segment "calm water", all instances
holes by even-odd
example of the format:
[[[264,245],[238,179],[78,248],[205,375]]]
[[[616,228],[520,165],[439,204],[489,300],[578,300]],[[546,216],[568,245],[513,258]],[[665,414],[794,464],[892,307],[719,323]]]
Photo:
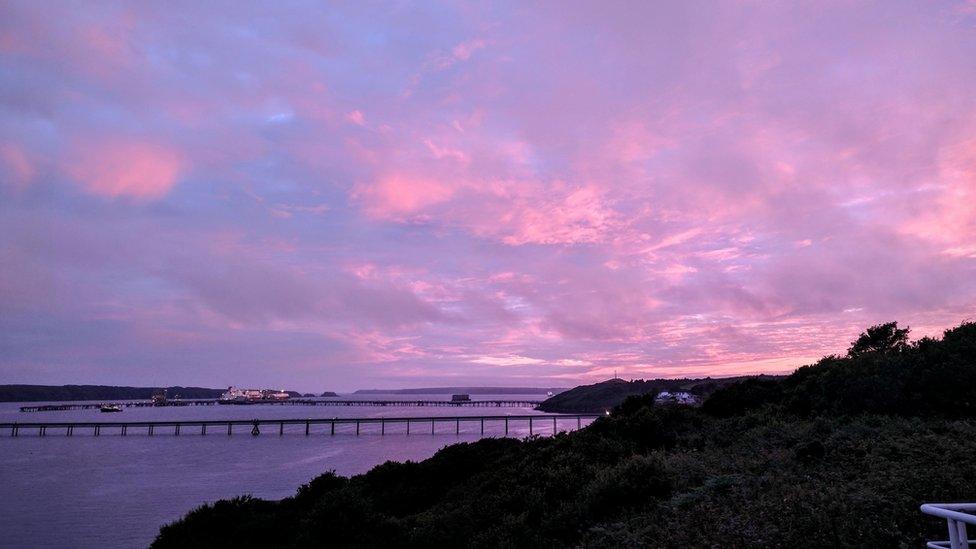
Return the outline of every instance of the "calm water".
[[[360,437],[354,435],[354,426],[337,427],[337,436],[328,436],[328,426],[318,426],[312,437],[303,436],[304,426],[296,426],[282,438],[271,428],[258,437],[249,436],[247,427],[238,427],[233,437],[219,432],[202,437],[191,427],[178,437],[167,434],[93,437],[79,430],[70,438],[55,433],[43,438],[29,432],[13,439],[5,429],[0,434],[0,547],[146,547],[164,523],[171,522],[202,503],[244,494],[275,500],[293,494],[299,485],[330,469],[344,475],[359,474],[387,460],[416,460],[426,458],[447,444],[480,439],[480,425],[461,423],[461,435],[454,435],[454,424],[442,423],[437,434],[421,433],[427,426],[414,425],[407,437],[402,425],[388,425],[385,437],[379,435],[379,426],[364,426]],[[0,403],[0,423],[15,421],[124,421],[188,419],[240,419],[492,415],[523,415],[539,413],[527,408],[432,408],[264,406],[215,406],[127,409],[119,414],[106,415],[96,410],[61,412],[20,413],[18,403]],[[510,424],[510,436],[526,436],[529,428],[522,422]],[[503,436],[503,425],[488,425],[485,436]],[[551,434],[551,422],[536,422],[536,434]],[[446,395],[410,395],[411,399],[444,400]],[[406,398],[398,395],[369,395],[372,400]],[[563,420],[559,430],[575,428],[575,420]],[[543,395],[509,397],[521,400],[544,400]],[[477,395],[471,398],[489,400],[506,396]]]

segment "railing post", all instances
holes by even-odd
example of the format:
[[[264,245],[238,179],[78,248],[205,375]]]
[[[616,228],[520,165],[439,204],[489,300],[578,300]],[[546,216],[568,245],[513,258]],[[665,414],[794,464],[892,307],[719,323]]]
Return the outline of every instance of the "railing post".
[[[963,549],[963,546],[959,538],[959,534],[955,519],[947,518],[947,522],[948,530],[949,535],[950,549]]]
[[[555,435],[557,434],[557,430],[556,417],[553,417],[553,435]]]
[[[280,422],[279,425],[279,436],[282,436],[283,434],[283,430],[284,422]]]
[[[207,427],[206,423],[202,423],[204,424],[201,424],[201,435],[204,436],[206,435],[206,427]]]
[[[579,416],[577,416],[577,430],[581,429],[581,417]]]
[[[178,423],[176,423],[175,426],[174,431],[174,435],[179,436],[180,434],[180,426],[182,426]]]
[[[385,435],[385,419],[381,419],[381,436],[384,435]]]
[[[358,419],[356,422],[356,435],[358,436],[360,433],[360,422]]]
[[[330,435],[334,435],[335,433],[335,421],[332,421],[330,427]]]
[[[530,437],[533,433],[533,422],[532,417],[529,417],[529,431]]]
[[[459,425],[460,421],[457,417],[456,420],[456,435],[460,434],[459,433]]]
[[[122,425],[121,432],[121,436],[126,436],[127,432],[127,427],[126,425]]]
[[[509,421],[507,417],[505,419],[505,436],[508,436],[509,432]]]
[[[435,434],[435,421],[437,421],[433,418],[431,418],[431,433],[432,435]]]
[[[154,432],[154,425],[149,425],[148,434],[148,436],[153,436]]]
[[[307,418],[305,425],[305,436],[309,436],[310,430],[310,422]]]
[[[232,435],[232,424],[233,423],[229,422],[227,424],[227,434],[228,436]]]
[[[406,421],[406,434],[409,435],[410,433],[410,422],[409,417]]]
[[[483,417],[481,419],[481,435],[484,435],[484,423],[485,421]]]

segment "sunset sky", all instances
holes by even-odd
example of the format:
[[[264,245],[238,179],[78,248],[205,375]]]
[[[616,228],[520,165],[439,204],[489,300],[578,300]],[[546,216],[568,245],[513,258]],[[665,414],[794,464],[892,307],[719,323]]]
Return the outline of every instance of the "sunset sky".
[[[568,386],[610,378],[697,376],[786,371],[845,348],[865,326],[891,320],[912,326],[915,338],[976,317],[976,2],[587,2],[385,3],[269,2],[258,8],[238,2],[2,2],[0,6],[0,382],[284,387],[305,390],[474,384]]]

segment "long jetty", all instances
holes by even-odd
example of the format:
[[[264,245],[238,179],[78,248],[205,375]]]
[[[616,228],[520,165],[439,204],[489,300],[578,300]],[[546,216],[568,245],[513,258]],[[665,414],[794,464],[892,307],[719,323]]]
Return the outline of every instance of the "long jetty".
[[[164,403],[156,403],[149,401],[131,401],[92,403],[36,405],[20,406],[20,412],[63,411],[97,409],[109,404],[125,407],[133,407],[206,406],[221,404],[230,405],[280,405],[303,406],[347,406],[374,407],[378,406],[401,407],[536,407],[542,401],[518,400],[478,400],[458,401],[436,400],[315,400],[309,399],[261,400],[242,402],[229,402],[216,399],[188,399],[184,400],[171,400]]]
[[[584,420],[593,420],[602,414],[539,414],[534,415],[453,416],[362,418],[251,419],[247,420],[185,420],[120,422],[116,421],[96,422],[28,422],[0,423],[0,431],[9,430],[10,437],[18,437],[23,433],[45,436],[59,433],[66,436],[73,436],[76,430],[96,436],[113,433],[118,435],[141,434],[152,436],[156,434],[170,434],[178,436],[186,432],[202,435],[225,432],[230,436],[242,427],[250,428],[249,435],[260,436],[262,427],[283,436],[286,432],[286,426],[291,427],[287,432],[294,433],[296,425],[305,436],[320,434],[316,427],[328,426],[328,435],[336,435],[337,426],[355,426],[355,434],[360,435],[364,426],[373,426],[373,435],[378,425],[380,435],[387,435],[387,426],[406,425],[402,434],[419,434],[416,426],[424,426],[423,433],[436,434],[437,424],[453,424],[455,435],[461,434],[461,423],[471,423],[480,424],[480,434],[484,435],[486,426],[504,424],[504,435],[509,435],[510,424],[527,424],[530,435],[536,434],[535,425],[542,425],[545,432],[558,433],[558,422],[562,421],[565,429],[566,422],[578,429],[582,428]],[[551,431],[547,428],[551,421]],[[411,425],[416,428],[411,432]]]

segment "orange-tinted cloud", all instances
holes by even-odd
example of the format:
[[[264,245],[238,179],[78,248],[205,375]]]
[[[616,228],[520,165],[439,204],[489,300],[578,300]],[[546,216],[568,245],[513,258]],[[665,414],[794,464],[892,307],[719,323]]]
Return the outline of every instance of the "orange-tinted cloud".
[[[362,201],[368,214],[373,217],[395,219],[406,219],[428,207],[449,200],[456,190],[449,184],[432,178],[395,174],[382,177],[373,183],[357,185],[353,192],[354,197]]]
[[[139,200],[151,200],[163,197],[176,185],[187,167],[182,155],[170,147],[148,142],[113,139],[91,143],[81,142],[74,147],[64,168],[67,174],[91,193],[108,197],[127,197]]]

